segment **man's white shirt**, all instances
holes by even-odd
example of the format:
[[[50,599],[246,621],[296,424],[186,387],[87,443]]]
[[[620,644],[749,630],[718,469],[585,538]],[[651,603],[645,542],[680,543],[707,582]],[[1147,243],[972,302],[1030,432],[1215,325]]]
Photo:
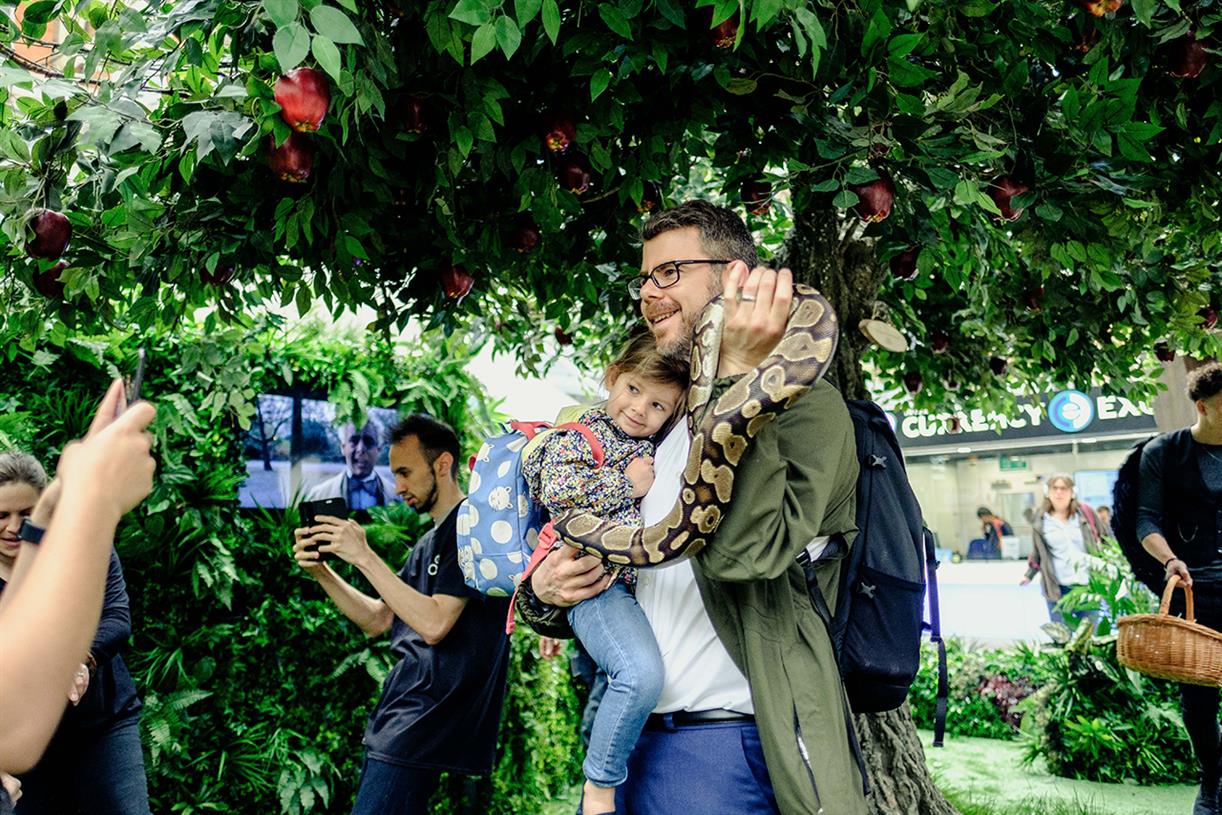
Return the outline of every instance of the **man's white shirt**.
[[[664,686],[655,713],[720,709],[749,713],[754,711],[747,679],[734,663],[716,634],[701,599],[690,560],[684,560],[671,566],[639,569],[636,596],[649,621],[661,651],[665,672]],[[658,447],[654,459],[655,479],[641,506],[644,525],[648,526],[663,520],[678,499],[691,441],[682,417]]]

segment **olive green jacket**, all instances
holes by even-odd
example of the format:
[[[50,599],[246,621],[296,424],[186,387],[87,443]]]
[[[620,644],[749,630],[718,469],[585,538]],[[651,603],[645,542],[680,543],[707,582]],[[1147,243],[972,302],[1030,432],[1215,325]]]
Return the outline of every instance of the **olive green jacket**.
[[[854,815],[867,812],[862,779],[853,749],[852,723],[828,632],[810,602],[804,571],[795,558],[814,537],[842,535],[848,543],[855,535],[855,502],[858,467],[852,422],[839,391],[823,380],[756,436],[736,473],[732,503],[711,544],[694,557],[693,565],[701,595],[714,628],[734,661],[748,678],[768,771],[782,815]],[[834,608],[840,569],[839,560],[818,567],[820,585],[830,607]],[[717,394],[733,380],[718,381]],[[803,758],[799,737],[810,759]]]

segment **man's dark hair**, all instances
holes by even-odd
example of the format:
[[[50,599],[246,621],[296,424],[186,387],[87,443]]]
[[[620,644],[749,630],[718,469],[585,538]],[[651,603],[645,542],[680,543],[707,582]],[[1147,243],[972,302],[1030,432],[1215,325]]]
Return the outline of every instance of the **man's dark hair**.
[[[404,418],[392,428],[390,435],[390,445],[396,445],[409,436],[416,437],[426,459],[431,466],[442,453],[450,453],[452,457],[451,478],[457,478],[458,464],[460,448],[456,433],[449,425],[425,414],[417,413]]]
[[[976,513],[978,517],[982,517],[994,515],[991,509],[981,506],[983,507],[979,507]]]
[[[1190,373],[1187,381],[1189,398],[1194,402],[1210,398],[1222,392],[1222,364],[1214,362],[1197,368]]]
[[[753,238],[742,219],[732,210],[703,200],[693,199],[650,216],[641,226],[641,240],[647,241],[671,230],[696,226],[703,249],[712,257],[731,260],[743,260],[751,269],[760,264]]]

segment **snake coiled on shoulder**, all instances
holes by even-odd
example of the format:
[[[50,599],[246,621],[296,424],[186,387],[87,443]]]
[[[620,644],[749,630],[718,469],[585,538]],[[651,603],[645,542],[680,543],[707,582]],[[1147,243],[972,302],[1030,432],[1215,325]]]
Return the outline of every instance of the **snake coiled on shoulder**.
[[[691,360],[692,381],[684,414],[693,439],[683,475],[679,500],[661,522],[645,527],[613,523],[587,512],[570,511],[553,518],[555,531],[563,542],[617,565],[652,566],[693,555],[709,543],[730,506],[736,470],[754,436],[814,385],[830,366],[838,338],[837,318],[828,301],[812,287],[796,284],[786,329],[772,353],[755,368],[741,376],[710,405],[717,372],[725,309],[720,295],[705,307],[695,326]]]

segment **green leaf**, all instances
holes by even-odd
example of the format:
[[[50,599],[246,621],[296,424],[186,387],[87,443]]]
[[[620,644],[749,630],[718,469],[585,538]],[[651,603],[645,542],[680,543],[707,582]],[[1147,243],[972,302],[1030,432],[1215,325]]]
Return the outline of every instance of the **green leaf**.
[[[492,21],[491,13],[484,0],[461,0],[449,15],[450,18],[475,26],[482,26]]]
[[[471,64],[474,64],[489,53],[496,47],[497,42],[496,25],[490,22],[479,27],[473,36],[471,42]]]
[[[833,205],[840,209],[846,209],[853,206],[859,202],[859,196],[850,190],[842,190],[833,200]]]
[[[316,32],[324,36],[334,43],[345,44],[364,44],[359,31],[344,12],[331,6],[320,5],[313,8],[310,12],[310,20]]]
[[[724,83],[725,90],[733,94],[740,95],[745,95],[754,93],[757,88],[758,83],[754,80],[748,78],[734,77]]]
[[[355,0],[336,0],[339,4],[355,14],[359,14],[359,8],[357,5]]]
[[[830,192],[839,188],[840,186],[840,182],[833,178],[834,179],[829,179],[814,185],[809,189],[813,192]]]
[[[514,4],[517,21],[520,28],[524,28],[528,24],[539,14],[542,4],[542,0],[515,0]]]
[[[268,15],[278,28],[284,27],[296,20],[299,12],[299,5],[298,0],[265,0],[263,6]]]
[[[996,7],[996,4],[987,0],[966,0],[955,5],[958,11],[968,17],[984,17],[992,14]]]
[[[557,0],[543,0],[541,12],[543,24],[545,32],[553,45],[557,43],[559,31],[561,23],[560,12],[557,4]]]
[[[1132,4],[1134,13],[1140,22],[1148,28],[1151,27],[1153,14],[1158,4],[1158,0],[1133,0]]]
[[[612,77],[609,70],[604,68],[599,70],[591,77],[590,84],[591,101],[593,101],[606,90],[610,83]]]
[[[887,39],[891,30],[891,23],[881,8],[876,10],[867,27],[861,46],[862,55],[868,54],[875,42]]]
[[[939,190],[946,190],[955,187],[959,180],[959,176],[953,172],[940,167],[927,167],[926,172],[932,185]]]
[[[519,27],[509,16],[503,15],[498,18],[495,25],[497,42],[507,59],[511,58],[520,45],[522,37]]]
[[[599,14],[606,25],[613,31],[628,40],[633,39],[630,23],[616,7],[603,3],[599,5]]]
[[[273,50],[282,72],[286,72],[298,66],[310,52],[310,34],[304,25],[298,22],[293,22],[277,31],[273,38]]]
[[[756,0],[752,7],[752,19],[756,21],[757,25],[757,30],[762,30],[773,20],[777,17],[781,10],[783,5],[782,0]]]
[[[686,26],[685,16],[683,7],[674,0],[656,0],[657,7],[660,14],[674,25],[680,29],[684,29]]]
[[[460,126],[454,130],[453,137],[461,155],[464,159],[469,155],[474,143],[474,136],[471,131],[466,128]]]
[[[332,41],[321,34],[316,34],[313,39],[311,51],[321,68],[334,79],[338,81],[342,70],[341,59],[338,48]]]

